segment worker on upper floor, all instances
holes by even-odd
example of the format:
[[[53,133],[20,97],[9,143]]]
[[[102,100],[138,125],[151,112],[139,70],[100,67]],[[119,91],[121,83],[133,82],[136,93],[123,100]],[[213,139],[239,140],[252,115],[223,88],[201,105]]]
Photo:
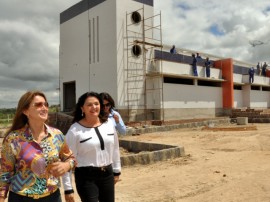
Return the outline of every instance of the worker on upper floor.
[[[209,57],[207,57],[205,63],[206,73],[206,77],[208,77],[209,79],[210,75],[210,69],[211,63],[209,59]]]
[[[170,50],[170,53],[173,54],[177,54],[177,52],[175,46],[174,44]]]
[[[249,70],[249,82],[250,84],[254,82],[254,76],[255,72],[254,67],[251,67]]]
[[[262,73],[261,71],[262,76],[266,76],[266,74],[267,66],[268,66],[266,62],[265,61],[262,67]]]
[[[259,61],[256,67],[257,67],[257,75],[260,76],[261,74],[261,66]]]
[[[194,53],[192,53],[192,63],[191,64],[193,72],[193,76],[198,76],[197,69],[197,60]]]

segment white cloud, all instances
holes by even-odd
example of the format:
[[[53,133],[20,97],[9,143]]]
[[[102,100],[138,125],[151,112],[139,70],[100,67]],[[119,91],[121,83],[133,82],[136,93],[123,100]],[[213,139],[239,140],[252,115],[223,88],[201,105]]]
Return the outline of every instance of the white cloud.
[[[50,103],[55,104],[59,103],[59,96],[58,92],[59,82],[59,33],[60,13],[80,1],[78,0],[59,0],[55,1],[35,0],[2,0],[0,3],[0,39],[1,43],[0,50],[0,108],[11,107],[15,107],[21,95],[28,90],[35,89],[44,91],[47,96]]]
[[[269,51],[266,51],[269,47],[270,36],[269,38],[270,30],[269,24],[270,16],[270,5],[269,1],[263,0],[256,1],[252,0],[243,1],[245,0],[235,1],[230,0],[224,1],[219,1],[209,0],[205,1],[195,0],[190,1],[178,0],[172,0],[168,1],[156,1],[155,11],[162,10],[163,39],[163,43],[168,44],[174,44],[178,47],[205,52],[206,53],[224,57],[231,57],[235,59],[257,64],[257,60],[262,61],[269,61]],[[265,43],[259,46],[253,47],[248,43],[253,40],[259,40]],[[222,34],[215,34],[210,32],[210,28],[215,26]]]
[[[26,90],[35,89],[39,89],[45,92],[51,105],[59,102],[58,90],[59,54],[59,21],[60,13],[80,1],[78,0],[59,0],[55,1],[37,0],[0,0],[0,39],[1,43],[0,50],[0,108],[16,106],[18,99]],[[228,0],[224,1],[206,0],[202,1],[198,0],[187,1],[181,0],[154,0],[155,12],[161,11],[163,36],[162,36],[164,44],[170,45],[174,44],[179,47],[224,57],[232,57],[238,60],[250,62],[255,64],[259,61],[269,61],[270,29],[270,2],[267,0]],[[249,40],[258,40],[264,42],[264,44],[253,47],[249,44]]]

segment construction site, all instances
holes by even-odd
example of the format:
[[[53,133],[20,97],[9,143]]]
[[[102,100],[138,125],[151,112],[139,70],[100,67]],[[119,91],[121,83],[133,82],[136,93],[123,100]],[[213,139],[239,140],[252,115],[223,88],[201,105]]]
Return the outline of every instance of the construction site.
[[[60,75],[59,79],[61,111],[66,112],[72,111],[79,96],[88,91],[107,92],[112,96],[119,111],[125,122],[160,121],[160,122],[187,119],[210,118],[232,116],[233,110],[238,109],[244,110],[249,109],[259,110],[269,108],[270,86],[269,72],[267,71],[266,76],[255,75],[253,84],[249,82],[248,69],[255,64],[200,52],[202,58],[197,64],[198,77],[193,75],[192,66],[192,53],[196,53],[196,50],[189,50],[177,47],[177,54],[170,54],[171,45],[163,44],[162,37],[162,13],[154,13],[154,1],[138,0],[130,0],[123,3],[118,0],[109,0],[105,1],[99,0],[94,3],[90,1],[81,1],[60,14]],[[206,76],[204,63],[208,56],[212,64],[210,77]]]

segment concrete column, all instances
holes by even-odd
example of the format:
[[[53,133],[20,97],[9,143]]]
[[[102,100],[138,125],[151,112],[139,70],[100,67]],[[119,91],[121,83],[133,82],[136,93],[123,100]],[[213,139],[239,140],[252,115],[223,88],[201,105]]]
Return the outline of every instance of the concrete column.
[[[250,99],[251,89],[251,85],[247,84],[249,85],[244,85],[242,88],[242,95],[243,97],[242,96],[243,103],[243,107],[250,107]]]

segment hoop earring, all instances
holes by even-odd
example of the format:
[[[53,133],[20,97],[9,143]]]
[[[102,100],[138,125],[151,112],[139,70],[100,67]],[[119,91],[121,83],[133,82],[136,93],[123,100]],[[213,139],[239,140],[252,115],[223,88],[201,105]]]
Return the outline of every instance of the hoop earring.
[[[84,112],[82,112],[81,116],[83,117],[84,116]]]

